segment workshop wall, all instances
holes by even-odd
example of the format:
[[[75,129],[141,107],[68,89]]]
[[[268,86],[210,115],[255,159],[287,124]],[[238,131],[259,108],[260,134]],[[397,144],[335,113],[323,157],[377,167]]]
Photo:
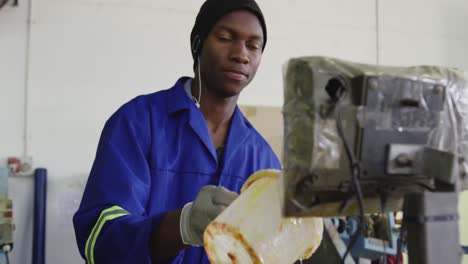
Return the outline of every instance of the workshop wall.
[[[20,7],[14,9],[5,7],[5,10],[0,10],[0,125],[0,160],[8,155],[12,155],[17,156],[22,154],[24,144],[23,135],[24,131],[25,95],[26,75],[25,77],[26,64],[27,22],[28,2]]]
[[[193,76],[189,42],[190,31],[202,0],[19,0],[19,7],[6,7],[0,11],[0,124],[0,161],[9,156],[29,155],[33,157],[35,166],[48,167],[49,173],[47,244],[47,263],[82,263],[76,248],[71,221],[71,217],[78,205],[83,187],[94,157],[97,141],[105,121],[119,106],[137,95],[168,88],[182,75]],[[282,102],[282,66],[289,57],[308,55],[331,56],[359,62],[393,65],[432,64],[457,67],[468,70],[468,34],[462,30],[468,22],[468,2],[460,0],[394,0],[390,1],[364,0],[294,0],[282,1],[258,0],[265,14],[269,36],[261,67],[256,78],[239,99],[242,105],[261,106],[257,113],[265,113],[260,119],[275,122]],[[32,204],[32,182],[30,178],[16,179],[10,181],[10,195],[14,201],[17,228],[12,263],[30,263]],[[468,245],[467,212],[462,212],[462,235],[464,243]],[[281,136],[266,128],[273,145],[277,146]],[[462,204],[468,205],[468,195],[464,195]]]

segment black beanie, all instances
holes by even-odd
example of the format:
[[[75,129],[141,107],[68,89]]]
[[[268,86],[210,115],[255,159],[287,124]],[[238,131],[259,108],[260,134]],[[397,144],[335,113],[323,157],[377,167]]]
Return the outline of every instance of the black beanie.
[[[261,10],[255,0],[206,0],[204,4],[202,5],[198,14],[190,36],[191,50],[193,58],[196,62],[197,55],[202,49],[203,43],[213,27],[220,18],[233,11],[244,9],[249,11],[256,15],[260,22],[263,31],[264,39],[262,50],[263,51],[265,47],[267,39],[267,34],[265,21]]]

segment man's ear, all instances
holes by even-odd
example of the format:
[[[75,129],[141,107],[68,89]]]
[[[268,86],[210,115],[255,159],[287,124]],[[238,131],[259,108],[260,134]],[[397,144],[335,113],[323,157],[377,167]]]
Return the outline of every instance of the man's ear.
[[[200,49],[201,39],[199,35],[197,35],[193,38],[195,39],[192,42],[192,46],[191,44],[192,52],[196,55],[194,56],[199,57],[200,53],[199,55]]]

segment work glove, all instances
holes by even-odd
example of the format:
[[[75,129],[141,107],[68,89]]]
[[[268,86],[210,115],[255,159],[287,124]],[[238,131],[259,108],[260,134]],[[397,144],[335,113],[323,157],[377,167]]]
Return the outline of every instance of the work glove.
[[[238,194],[230,191],[224,188],[211,185],[207,185],[200,190],[194,202],[191,202],[185,205],[182,210],[180,220],[180,230],[183,243],[187,245],[196,246],[203,246],[203,233],[208,224],[212,221],[233,201],[237,198]]]

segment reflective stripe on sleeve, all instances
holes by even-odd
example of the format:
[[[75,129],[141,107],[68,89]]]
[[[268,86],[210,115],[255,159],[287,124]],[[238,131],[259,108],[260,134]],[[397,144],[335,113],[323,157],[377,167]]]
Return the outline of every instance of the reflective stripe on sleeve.
[[[102,211],[89,236],[85,246],[85,254],[87,263],[91,264],[95,264],[94,259],[94,249],[97,238],[102,228],[106,222],[122,216],[129,215],[129,212],[118,206],[114,206]]]

